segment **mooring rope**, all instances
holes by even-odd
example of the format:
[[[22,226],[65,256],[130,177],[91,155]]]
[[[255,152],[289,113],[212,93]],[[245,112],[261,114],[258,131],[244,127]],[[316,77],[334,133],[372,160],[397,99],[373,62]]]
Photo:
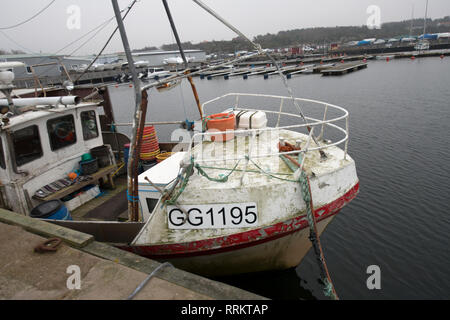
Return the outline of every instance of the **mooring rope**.
[[[306,205],[307,212],[307,216],[310,232],[309,240],[311,241],[312,245],[319,268],[320,269],[321,279],[324,285],[323,291],[326,296],[331,298],[334,300],[339,300],[339,299],[329,274],[322,248],[320,241],[320,237],[318,233],[313,204],[311,192],[310,182],[305,170],[299,168],[296,170],[300,170],[300,175],[298,181],[301,187],[302,195],[304,201]],[[290,169],[294,171],[295,167],[293,162],[290,158],[280,155],[280,156]],[[302,154],[299,152],[298,158],[298,162],[295,162],[295,166],[299,167],[299,163],[302,163]],[[293,165],[289,165],[290,162]]]
[[[302,154],[299,152],[297,161],[289,157],[282,155],[280,157],[294,174],[297,170],[301,171],[298,179],[288,179],[279,177],[274,174],[264,170],[254,161],[250,157],[246,156],[247,161],[251,162],[261,173],[273,178],[283,181],[296,183],[300,183],[302,196],[306,206],[306,210],[310,233],[309,239],[311,242],[320,271],[321,279],[324,285],[323,293],[334,300],[339,300],[339,299],[330,276],[328,270],[320,241],[320,237],[318,233],[313,204],[309,179],[304,169],[300,168],[302,162]],[[239,160],[232,169],[227,168],[200,166],[198,163],[196,164],[192,156],[191,161],[182,180],[183,182],[175,196],[165,201],[165,205],[170,205],[176,203],[188,184],[189,179],[195,168],[198,172],[198,174],[206,178],[210,181],[220,183],[226,183],[231,175],[236,171],[250,171],[244,170],[238,170]],[[205,168],[231,171],[227,174],[219,178],[210,177],[204,170]]]
[[[142,289],[150,280],[156,273],[157,271],[166,266],[169,266],[173,267],[173,265],[172,264],[168,262],[165,262],[161,264],[143,280],[133,292],[131,295],[126,298],[126,300],[132,300]]]

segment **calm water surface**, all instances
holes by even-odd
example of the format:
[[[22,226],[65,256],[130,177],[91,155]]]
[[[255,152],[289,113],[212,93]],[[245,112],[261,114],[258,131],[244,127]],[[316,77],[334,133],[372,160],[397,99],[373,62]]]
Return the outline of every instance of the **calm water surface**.
[[[350,114],[350,134],[349,154],[355,159],[361,187],[359,196],[339,213],[321,238],[329,270],[340,299],[450,299],[450,183],[450,59],[428,58],[417,60],[374,61],[364,70],[341,77],[322,77],[318,75],[303,75],[292,78],[289,82],[297,97],[326,101],[346,108]],[[311,250],[298,267],[290,270],[217,279],[273,299],[328,299],[322,294],[318,279],[319,271]],[[230,92],[288,95],[280,79],[276,77],[266,80],[260,77],[247,80],[241,78],[206,80],[195,79],[202,102]],[[181,120],[198,118],[196,107],[189,87],[185,85],[163,94],[151,91],[148,120]],[[368,291],[366,268],[371,265],[378,265],[381,270],[381,290]],[[159,139],[168,142],[172,128],[158,128]],[[118,121],[129,120],[129,112],[119,112]]]

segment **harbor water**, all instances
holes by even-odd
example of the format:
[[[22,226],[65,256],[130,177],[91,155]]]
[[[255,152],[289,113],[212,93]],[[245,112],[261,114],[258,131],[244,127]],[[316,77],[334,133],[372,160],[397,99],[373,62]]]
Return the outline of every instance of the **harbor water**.
[[[367,69],[339,77],[322,77],[318,75],[298,75],[288,81],[296,96],[328,102],[346,108],[350,114],[350,134],[349,153],[355,159],[361,186],[360,194],[336,216],[321,238],[328,267],[340,299],[450,299],[450,209],[449,192],[450,172],[448,164],[450,157],[450,58],[441,59],[437,57],[411,60],[370,61]],[[216,279],[273,299],[325,299],[318,281],[319,271],[312,250],[296,269]],[[218,78],[210,80],[194,78],[202,102],[230,92],[289,95],[278,77],[273,75],[265,81],[262,76],[244,80],[240,77],[228,79]],[[181,87],[162,93],[151,90],[147,121],[198,119],[198,111],[187,83]],[[367,268],[373,265],[379,266],[381,274],[381,289],[369,290],[366,283],[369,276]],[[173,127],[157,127],[159,141],[169,141]],[[131,122],[130,110],[116,110],[117,122]],[[280,105],[274,105],[272,110],[277,110]]]

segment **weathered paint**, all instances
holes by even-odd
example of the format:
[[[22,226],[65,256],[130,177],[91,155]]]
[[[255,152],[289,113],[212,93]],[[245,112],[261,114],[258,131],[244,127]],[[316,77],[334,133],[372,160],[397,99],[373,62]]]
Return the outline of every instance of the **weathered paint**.
[[[197,241],[172,244],[150,245],[142,245],[123,247],[123,248],[134,252],[140,255],[161,259],[164,258],[187,257],[199,255],[208,255],[220,252],[225,252],[239,248],[251,246],[276,239],[307,228],[309,226],[305,214],[292,219],[262,228],[217,238],[201,240]],[[329,218],[336,214],[348,203],[355,198],[359,191],[359,183],[352,188],[342,197],[326,205],[315,210],[315,216],[318,222]]]
[[[189,177],[189,182],[177,201],[179,206],[188,205],[229,204],[255,202],[258,209],[258,226],[249,228],[184,230],[173,230],[168,227],[167,208],[159,202],[144,226],[131,244],[122,248],[150,258],[172,262],[180,268],[208,275],[219,275],[287,268],[298,265],[311,246],[308,236],[306,210],[297,176],[277,155],[280,138],[293,145],[300,143],[301,149],[316,148],[317,144],[309,139],[307,135],[284,129],[280,129],[273,132],[260,131],[255,139],[237,134],[234,139],[224,142],[200,142],[191,150],[194,162],[203,166],[203,170],[212,178],[218,179],[229,174],[228,179],[219,183],[209,180],[198,172]],[[309,178],[312,197],[320,234],[338,211],[358,194],[359,186],[354,160],[334,144],[322,141],[321,145],[326,147],[326,158],[322,157],[319,150],[306,152],[303,156],[303,167]],[[275,175],[279,178],[262,173],[258,168]],[[248,155],[253,161],[246,161]]]
[[[166,207],[157,206],[143,229],[133,242],[133,245],[166,245],[212,239],[233,235],[269,226],[305,215],[306,207],[301,195],[299,183],[279,180],[260,173],[248,172],[242,186],[240,180],[243,172],[235,171],[229,178],[226,183],[213,183],[197,173],[191,176],[188,184],[178,201],[180,205],[187,204],[191,205],[200,204],[257,202],[259,226],[255,228],[214,229],[194,230],[170,230],[167,225]],[[316,151],[308,153],[304,166],[305,170],[309,173],[314,207],[319,208],[324,207],[342,197],[358,183],[354,161],[349,157],[344,161],[344,152],[335,146],[326,150],[328,158],[324,160],[320,159],[320,154]],[[256,158],[255,160],[261,168],[270,168],[272,172],[289,173],[282,178],[294,179],[292,174],[285,164],[277,157]],[[305,144],[306,135],[290,131],[282,130],[280,135],[288,141],[295,141],[301,139]],[[225,172],[217,169],[207,169],[208,174],[213,177],[217,177]],[[278,141],[273,137],[263,143],[270,144],[270,148],[276,148]],[[214,167],[223,167],[234,168],[233,164],[223,163],[209,164]],[[205,143],[208,154],[214,154],[210,149],[215,143]],[[248,169],[254,170],[257,168],[249,164]],[[237,145],[243,137],[236,137]],[[238,149],[240,145],[228,147]],[[243,163],[238,168],[243,170]]]

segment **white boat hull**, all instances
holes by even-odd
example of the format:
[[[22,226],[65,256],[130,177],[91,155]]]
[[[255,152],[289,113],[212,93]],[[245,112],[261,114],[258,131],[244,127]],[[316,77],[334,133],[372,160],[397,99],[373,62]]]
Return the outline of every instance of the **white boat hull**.
[[[180,268],[205,275],[219,275],[289,268],[298,265],[310,247],[308,222],[306,216],[306,205],[303,199],[300,184],[286,179],[294,179],[285,163],[282,161],[271,168],[280,174],[287,173],[284,180],[271,177],[257,172],[247,172],[241,184],[242,171],[234,171],[224,183],[212,183],[198,172],[191,176],[188,184],[178,200],[179,205],[186,210],[191,206],[220,208],[230,204],[235,205],[253,203],[257,206],[258,221],[256,225],[224,228],[202,227],[196,229],[188,226],[179,229],[169,226],[169,208],[158,204],[152,213],[147,212],[150,216],[145,225],[132,243],[124,248],[143,256],[162,261],[170,261]],[[322,159],[317,151],[308,153],[304,168],[308,174],[316,219],[322,231],[335,215],[349,202],[355,198],[359,190],[359,184],[353,159],[348,156],[344,160],[344,151],[335,147],[327,148],[327,160]],[[245,144],[245,137],[238,137],[223,144],[205,143],[203,153],[212,154],[216,146],[232,149],[231,143]],[[303,134],[282,130],[279,134],[290,141],[305,138]],[[279,156],[256,159],[261,167],[267,168],[277,160]],[[278,138],[264,137],[262,135],[257,138],[264,145],[275,146]],[[219,176],[222,171],[208,167],[209,174],[214,177]],[[146,210],[145,192],[140,195],[141,207]],[[205,208],[200,214],[206,222],[212,216],[207,216]],[[144,188],[144,180],[140,180],[140,188]],[[249,165],[248,170],[253,171],[254,167]]]
[[[311,247],[311,243],[309,240],[309,229],[305,228],[295,232],[279,238],[252,246],[230,251],[215,253],[217,254],[196,256],[187,258],[175,258],[167,260],[179,268],[191,272],[208,276],[221,276],[246,273],[267,271],[274,270],[282,270],[295,267],[299,265]],[[332,220],[335,216],[331,216],[317,224],[319,235],[324,231],[326,227]]]
[[[273,270],[282,270],[298,266],[311,247],[308,224],[305,216],[300,216],[291,220],[261,229],[234,235],[230,237],[211,239],[191,243],[127,246],[121,246],[121,248],[149,258],[161,261],[169,261],[177,267],[187,271],[208,276],[219,276]],[[315,210],[315,214],[317,221],[317,229],[320,235],[338,212],[357,195],[359,188],[359,183],[342,197],[322,208]]]

